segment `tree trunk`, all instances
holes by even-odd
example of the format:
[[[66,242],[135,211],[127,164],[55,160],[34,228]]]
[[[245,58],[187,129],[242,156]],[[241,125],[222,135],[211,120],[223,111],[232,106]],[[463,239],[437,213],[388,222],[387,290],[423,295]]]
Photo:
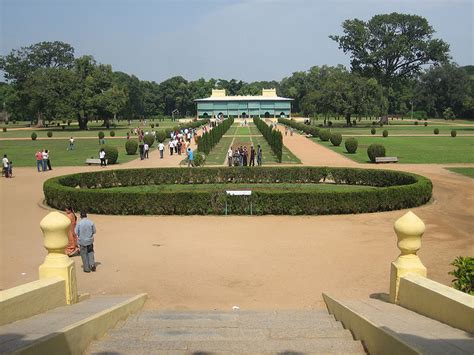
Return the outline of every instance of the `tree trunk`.
[[[350,113],[346,113],[345,116],[347,126],[351,126],[351,115]]]
[[[86,114],[83,118],[79,113],[77,116],[77,117],[79,125],[79,129],[82,130],[86,130],[88,129],[87,125],[89,120]]]
[[[41,112],[37,112],[37,122],[36,127],[40,128],[44,127],[42,114]]]

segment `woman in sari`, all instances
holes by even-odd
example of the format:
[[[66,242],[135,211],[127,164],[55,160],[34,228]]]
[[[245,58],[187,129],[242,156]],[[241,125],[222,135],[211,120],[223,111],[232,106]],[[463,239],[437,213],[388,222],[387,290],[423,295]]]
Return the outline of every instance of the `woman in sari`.
[[[77,236],[75,232],[76,222],[77,218],[72,208],[70,207],[69,207],[65,209],[66,215],[70,220],[71,222],[68,232],[68,241],[69,239],[68,245],[65,250],[66,255],[70,257],[74,256],[79,255],[79,248],[77,242]]]

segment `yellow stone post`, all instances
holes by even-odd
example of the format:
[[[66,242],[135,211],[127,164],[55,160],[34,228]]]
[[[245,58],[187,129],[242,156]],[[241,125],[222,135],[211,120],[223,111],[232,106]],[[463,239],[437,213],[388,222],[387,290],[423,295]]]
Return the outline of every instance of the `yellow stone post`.
[[[40,223],[40,227],[44,235],[44,245],[48,252],[43,264],[39,268],[39,278],[42,279],[53,277],[59,277],[65,280],[65,291],[67,304],[73,304],[78,302],[75,262],[65,254],[65,249],[68,244],[68,230],[71,222],[66,216],[58,212],[50,212],[47,216],[42,219]]]
[[[402,251],[397,260],[391,263],[390,288],[390,302],[394,303],[398,303],[398,295],[400,278],[409,273],[417,274],[424,277],[427,277],[427,269],[422,263],[420,259],[416,254],[421,246],[421,238],[425,230],[425,225],[422,220],[413,213],[410,211],[393,223],[398,240],[397,246]]]

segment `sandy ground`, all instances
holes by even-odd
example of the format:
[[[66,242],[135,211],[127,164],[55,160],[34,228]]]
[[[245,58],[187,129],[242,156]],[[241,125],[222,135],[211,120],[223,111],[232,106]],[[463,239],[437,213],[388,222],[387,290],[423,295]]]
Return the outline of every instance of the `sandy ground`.
[[[396,259],[399,253],[393,228],[394,221],[404,214],[405,210],[373,214],[293,217],[287,216],[238,217],[234,216],[113,216],[90,215],[98,230],[95,246],[98,272],[88,274],[82,273],[80,257],[76,258],[78,286],[81,293],[101,294],[148,293],[150,298],[145,307],[167,309],[212,309],[229,310],[235,304],[244,309],[299,309],[323,307],[321,291],[345,298],[362,298],[374,293],[388,293],[390,262]],[[14,179],[0,179],[0,288],[4,289],[37,279],[37,271],[45,256],[39,222],[49,212],[39,205],[43,197],[42,184],[48,177],[81,171],[100,170],[100,167],[64,167],[45,173],[37,173],[34,168],[16,168]],[[473,255],[474,218],[474,180],[448,171],[440,165],[413,165],[391,164],[382,167],[419,173],[432,179],[434,186],[434,202],[412,210],[426,223],[426,230],[419,255],[428,269],[429,277],[446,284],[450,283],[450,263],[457,255]],[[299,135],[284,138],[285,145],[307,165],[360,166],[356,163]],[[149,160],[128,162],[124,167],[176,166],[181,157],[158,159],[158,152],[154,150]],[[456,164],[456,166],[474,166],[474,164]]]

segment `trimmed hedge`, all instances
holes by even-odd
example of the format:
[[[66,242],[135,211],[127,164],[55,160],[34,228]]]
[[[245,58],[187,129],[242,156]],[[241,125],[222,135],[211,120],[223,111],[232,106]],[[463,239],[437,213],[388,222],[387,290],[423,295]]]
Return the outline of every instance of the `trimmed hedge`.
[[[254,117],[253,122],[269,144],[272,150],[281,164],[282,161],[283,139],[281,132],[269,126],[262,120],[260,118]]]
[[[126,141],[125,148],[127,155],[135,155],[137,151],[138,147],[138,143],[136,140],[130,139]]]
[[[113,146],[109,146],[105,145],[103,148],[106,154],[107,164],[111,165],[116,163],[118,159],[119,151],[118,153],[118,148]]]
[[[290,119],[280,118],[278,120],[279,123],[296,129],[310,135],[314,137],[318,137],[319,133],[319,129],[320,128],[309,125],[304,125],[306,124],[296,122]]]
[[[345,147],[348,153],[353,154],[357,151],[358,145],[358,140],[355,138],[351,137],[345,140]]]
[[[339,146],[342,142],[342,135],[340,133],[336,132],[332,133],[331,132],[330,140],[334,147],[335,146]]]
[[[368,147],[367,152],[368,156],[371,162],[374,163],[376,157],[385,157],[386,155],[386,151],[384,146],[380,144],[372,144]]]
[[[234,121],[233,118],[227,118],[222,122],[212,129],[201,136],[198,142],[198,146],[197,150],[206,154],[209,154],[213,147],[219,142],[222,137],[232,125]]]
[[[329,140],[331,136],[331,131],[328,129],[323,129],[319,131],[319,137],[321,141],[329,141]]]
[[[92,213],[126,215],[192,215],[223,214],[226,201],[231,207],[232,214],[248,214],[248,199],[240,196],[226,196],[225,191],[188,191],[184,192],[162,191],[153,192],[133,191],[107,191],[111,187],[120,187],[167,184],[204,184],[227,183],[231,190],[234,183],[318,183],[329,181],[339,184],[374,186],[379,188],[348,192],[334,191],[309,191],[305,192],[283,191],[254,191],[251,196],[254,214],[301,215],[344,214],[374,212],[409,208],[421,205],[429,201],[432,193],[432,184],[430,180],[418,175],[390,170],[318,167],[295,167],[235,168],[224,167],[218,168],[183,169],[179,168],[107,170],[95,172],[80,173],[52,178],[44,183],[43,188],[47,204],[61,210],[69,206]]]

